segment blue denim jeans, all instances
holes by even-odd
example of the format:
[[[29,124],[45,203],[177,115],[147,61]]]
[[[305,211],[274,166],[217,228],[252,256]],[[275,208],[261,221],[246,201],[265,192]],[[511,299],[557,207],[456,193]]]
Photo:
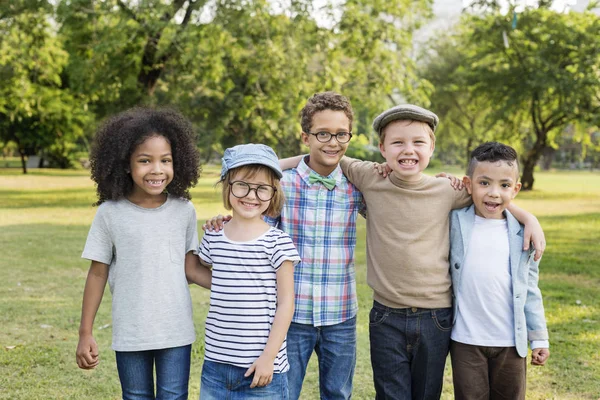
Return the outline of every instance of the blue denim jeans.
[[[200,400],[243,400],[247,399],[274,400],[289,400],[287,373],[274,373],[272,381],[268,386],[250,388],[254,374],[244,378],[247,369],[227,364],[214,362],[205,360],[203,366],[201,378]]]
[[[339,324],[327,326],[314,327],[313,325],[292,323],[287,334],[287,353],[290,366],[289,375],[290,399],[295,400],[299,398],[308,363],[314,349],[318,357],[320,394],[321,399],[336,400],[345,400],[351,398],[352,390],[352,383],[356,360],[356,316]]]
[[[452,323],[452,308],[431,309],[411,308],[399,309],[387,307],[375,301],[370,314],[370,348],[372,369],[377,400],[389,399],[436,400],[441,396],[445,363],[449,348]]]
[[[145,351],[123,352],[116,352],[117,367],[122,389],[123,400],[174,400],[187,399],[190,370],[191,345],[178,347]],[[154,367],[156,367],[156,398],[154,387]]]

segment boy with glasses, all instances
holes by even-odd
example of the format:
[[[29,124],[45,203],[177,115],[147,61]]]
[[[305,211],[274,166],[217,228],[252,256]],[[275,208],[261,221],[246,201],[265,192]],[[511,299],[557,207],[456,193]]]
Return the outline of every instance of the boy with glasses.
[[[278,227],[290,235],[299,252],[302,261],[296,268],[294,274],[296,296],[294,316],[288,334],[288,357],[290,364],[289,379],[290,399],[298,399],[310,357],[315,350],[319,363],[319,379],[321,399],[350,399],[356,358],[356,316],[358,307],[355,277],[354,257],[357,215],[364,207],[362,195],[344,176],[338,163],[347,150],[352,134],[353,111],[347,98],[334,92],[324,92],[313,95],[301,111],[302,142],[310,148],[309,155],[303,158],[295,169],[285,170],[281,183],[286,199],[281,215],[278,221]]]

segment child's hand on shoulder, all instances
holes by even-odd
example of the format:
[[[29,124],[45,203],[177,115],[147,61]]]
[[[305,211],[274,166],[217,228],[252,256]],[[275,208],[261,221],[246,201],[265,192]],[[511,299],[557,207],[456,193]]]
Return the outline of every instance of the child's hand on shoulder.
[[[230,215],[225,216],[219,214],[219,215],[215,216],[208,220],[206,220],[206,222],[202,227],[203,231],[212,231],[219,232],[222,228],[223,230],[224,223],[229,221],[233,217]]]
[[[545,365],[546,362],[549,357],[550,353],[548,348],[537,348],[532,350],[532,357],[531,364],[541,366]]]
[[[99,355],[97,343],[92,335],[85,335],[80,337],[76,352],[76,358],[79,368],[84,369],[92,369],[96,367],[99,363]]]
[[[254,376],[250,388],[266,386],[272,382],[273,374],[274,359],[270,357],[263,352],[259,358],[252,364],[246,372],[244,376],[247,377],[253,374],[254,372]]]
[[[446,178],[450,180],[450,183],[453,188],[458,191],[462,190],[464,187],[463,180],[456,177],[451,174],[443,172],[442,172],[435,175],[436,178]]]
[[[388,162],[381,163],[373,162],[373,166],[374,168],[378,173],[380,175],[384,178],[388,177],[391,174],[392,170],[387,163]]]

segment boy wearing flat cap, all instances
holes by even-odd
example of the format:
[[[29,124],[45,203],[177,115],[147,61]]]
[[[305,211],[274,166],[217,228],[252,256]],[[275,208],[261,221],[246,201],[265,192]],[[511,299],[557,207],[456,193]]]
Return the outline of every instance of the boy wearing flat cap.
[[[373,308],[370,313],[370,351],[377,399],[438,399],[441,395],[445,362],[449,347],[452,324],[452,300],[448,258],[449,248],[449,212],[453,209],[465,207],[472,202],[466,190],[456,191],[445,181],[422,174],[433,153],[435,145],[435,132],[439,119],[433,112],[414,105],[399,105],[384,112],[374,120],[373,127],[380,136],[380,150],[391,170],[389,179],[381,179],[371,163],[345,157],[339,162],[344,174],[363,194],[370,215],[367,221],[367,282],[374,292]],[[542,249],[543,233],[536,218],[511,204],[511,212],[534,232],[535,248]],[[529,247],[530,236],[526,235],[524,247]],[[541,258],[541,250],[535,255]]]

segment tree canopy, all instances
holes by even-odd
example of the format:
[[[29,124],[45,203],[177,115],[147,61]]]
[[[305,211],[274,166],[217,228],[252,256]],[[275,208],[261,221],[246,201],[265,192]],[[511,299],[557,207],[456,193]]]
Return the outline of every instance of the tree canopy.
[[[525,190],[533,188],[533,169],[547,147],[554,146],[569,125],[580,123],[589,126],[598,126],[600,111],[600,18],[589,12],[560,13],[549,9],[549,2],[543,2],[536,7],[529,7],[517,14],[513,9],[504,15],[495,7],[489,7],[483,12],[465,14],[455,34],[445,41],[445,46],[434,47],[428,56],[424,76],[432,80],[436,90],[433,100],[451,123],[465,128],[467,138],[489,139],[490,129],[496,129],[493,137],[513,139],[521,150],[522,166],[522,183]],[[443,73],[448,78],[444,82]]]

